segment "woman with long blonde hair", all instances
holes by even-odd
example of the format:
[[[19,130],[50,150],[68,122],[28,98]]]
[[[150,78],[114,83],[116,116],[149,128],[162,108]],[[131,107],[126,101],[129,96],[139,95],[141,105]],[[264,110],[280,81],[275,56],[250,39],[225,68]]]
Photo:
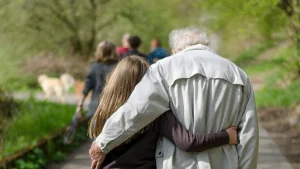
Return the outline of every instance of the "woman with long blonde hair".
[[[191,152],[199,152],[210,148],[217,147],[227,144],[238,144],[236,128],[232,127],[227,129],[225,131],[214,133],[192,133],[182,126],[170,110],[140,131],[124,143],[115,148],[107,154],[105,159],[101,167],[106,169],[111,168],[154,169],[156,166],[155,157],[163,155],[160,153],[155,154],[157,141],[160,136],[164,136],[176,145],[176,146],[184,151]],[[107,80],[101,96],[99,105],[90,123],[89,130],[89,135],[94,138],[98,136],[101,132],[106,120],[122,105],[127,101],[131,93],[147,71],[149,64],[144,58],[137,56],[128,56],[118,63],[117,65],[107,78]]]

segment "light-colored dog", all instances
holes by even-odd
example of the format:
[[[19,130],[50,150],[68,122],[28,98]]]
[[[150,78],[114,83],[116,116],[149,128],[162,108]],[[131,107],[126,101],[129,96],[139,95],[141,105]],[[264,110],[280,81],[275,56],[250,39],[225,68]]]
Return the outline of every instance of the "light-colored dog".
[[[65,101],[65,93],[74,85],[75,81],[73,77],[69,74],[65,73],[58,78],[48,77],[47,75],[43,74],[39,75],[38,77],[38,81],[46,95],[46,98],[49,99],[55,93],[56,95],[60,100],[63,104]]]

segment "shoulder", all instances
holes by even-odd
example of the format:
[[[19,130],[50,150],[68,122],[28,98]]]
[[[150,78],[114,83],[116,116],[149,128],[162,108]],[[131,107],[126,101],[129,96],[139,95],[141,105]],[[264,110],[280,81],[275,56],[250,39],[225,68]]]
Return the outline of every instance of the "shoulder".
[[[200,74],[205,77],[209,78],[222,79],[227,81],[233,84],[246,85],[247,83],[247,76],[243,70],[227,59],[226,59],[211,51],[205,50],[190,50],[188,51],[180,52],[176,54],[159,61],[152,66],[161,76],[165,78],[167,82],[171,85],[178,79],[187,79],[192,77],[197,74]]]

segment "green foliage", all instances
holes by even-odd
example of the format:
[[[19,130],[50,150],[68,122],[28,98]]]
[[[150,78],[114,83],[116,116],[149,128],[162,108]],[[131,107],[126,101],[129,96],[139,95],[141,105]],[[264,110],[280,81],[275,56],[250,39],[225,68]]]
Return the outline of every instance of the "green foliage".
[[[264,62],[260,63],[257,63],[251,66],[245,66],[245,68],[244,69],[248,76],[249,75],[253,75],[262,73],[267,72],[277,71],[277,69],[281,69],[284,62],[284,59],[282,58],[278,58],[276,59],[268,60]]]
[[[44,167],[47,163],[47,158],[43,150],[36,148],[23,159],[17,159],[15,162],[15,167],[14,165],[13,169],[39,169]]]
[[[266,41],[251,47],[247,50],[244,52],[234,60],[235,63],[240,66],[244,66],[245,64],[249,64],[249,62],[254,61],[259,55],[267,49],[268,49],[273,46],[274,43],[271,41]]]
[[[43,146],[38,147],[32,150],[28,153],[12,162],[7,166],[2,167],[5,169],[11,168],[14,169],[38,169],[45,168],[48,163],[53,162],[55,163],[64,161],[66,157],[66,154],[70,152],[79,146],[83,141],[87,140],[87,135],[86,137],[87,130],[86,126],[79,126],[73,143],[69,145],[64,144],[63,137],[64,136],[61,136],[53,140],[49,140],[46,144],[46,148],[43,148]]]
[[[300,100],[300,93],[294,91],[300,91],[300,80],[296,80],[290,85],[285,88],[279,88],[275,85],[276,86],[272,85],[275,83],[270,83],[270,82],[266,85],[264,89],[261,90],[256,93],[256,99],[257,107],[272,107],[270,106],[279,107],[288,107]]]
[[[62,105],[53,103],[36,101],[32,99],[25,102],[21,105],[20,113],[11,120],[4,130],[3,137],[4,135],[3,146],[3,150],[0,155],[1,157],[6,156],[18,150],[27,146],[33,145],[40,139],[47,136],[52,133],[60,130],[70,123],[75,109],[75,107],[71,105]]]
[[[47,1],[33,0],[29,2],[21,0],[9,1],[11,0],[1,0],[0,17],[1,24],[0,31],[1,36],[0,41],[9,42],[6,46],[16,53],[28,56],[33,55],[42,51],[58,53],[67,56],[77,55],[86,57],[93,55],[96,44],[104,39],[111,39],[119,42],[123,34],[127,32],[141,35],[145,43],[144,49],[149,49],[148,45],[150,40],[155,37],[161,38],[166,42],[169,31],[175,27],[182,27],[191,23],[188,18],[192,18],[193,21],[199,17],[187,9],[193,6],[192,2],[183,3],[179,0],[170,1],[166,0],[148,0],[144,1],[134,0],[130,0],[121,3],[113,0],[89,0],[83,1],[65,0],[67,1],[51,0]],[[184,11],[185,15],[180,14]]]
[[[1,86],[0,87],[0,152],[4,151],[3,150],[3,134],[5,129],[8,124],[8,120],[9,122],[12,118],[14,116],[19,112],[20,104],[20,103],[14,100],[11,96],[6,89]]]
[[[255,92],[256,99],[256,103],[258,108],[267,107],[289,107],[296,103],[296,102],[300,100],[300,93],[295,91],[300,91],[300,80],[299,78],[294,81],[291,81],[291,73],[289,69],[285,66],[287,57],[288,59],[293,52],[291,46],[283,48],[284,47],[273,49],[272,56],[268,56],[268,59],[263,59],[255,57],[250,63],[244,65],[246,73],[251,76],[249,77],[255,79],[257,75],[262,81],[264,87]]]
[[[0,29],[5,40],[8,40],[18,46],[17,50],[30,52],[51,51],[66,51],[70,53],[86,56],[92,53],[98,37],[103,28],[109,26],[112,22],[116,20],[119,14],[118,8],[113,8],[114,2],[110,2],[110,0],[97,1],[93,0],[83,1],[77,1],[71,0],[61,1],[55,0],[45,1],[33,0],[29,2],[21,0],[12,1],[8,0],[4,0],[0,9],[0,18],[2,23]]]
[[[20,58],[13,57],[9,54],[8,50],[4,47],[3,43],[0,42],[0,56],[1,60],[0,65],[0,85],[1,85],[10,90],[19,91],[26,91],[31,90],[38,87],[38,84],[35,76],[29,74],[25,74],[20,68]]]

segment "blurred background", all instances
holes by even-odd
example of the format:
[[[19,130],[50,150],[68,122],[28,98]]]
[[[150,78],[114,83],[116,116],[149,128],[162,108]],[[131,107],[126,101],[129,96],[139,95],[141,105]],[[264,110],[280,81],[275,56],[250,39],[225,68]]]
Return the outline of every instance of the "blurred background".
[[[120,46],[123,35],[127,33],[140,36],[142,40],[140,51],[147,54],[150,52],[151,39],[156,38],[160,39],[163,47],[171,52],[168,43],[168,36],[171,30],[191,26],[197,27],[206,31],[211,42],[211,47],[224,57],[231,60],[245,70],[252,82],[256,93],[256,102],[260,119],[261,137],[259,168],[300,168],[300,100],[300,0],[254,0],[244,1],[216,0],[212,1],[202,0],[128,0],[124,1],[106,0],[0,0],[0,167],[7,168],[44,168],[50,163],[63,163],[53,165],[57,168],[72,162],[71,153],[83,153],[75,150],[86,142],[87,138],[85,129],[79,129],[73,145],[64,146],[61,138],[65,127],[69,125],[75,110],[76,98],[76,92],[82,88],[82,82],[94,58],[94,54],[98,43],[103,40],[110,39]],[[56,98],[46,101],[37,79],[40,74],[45,74],[52,77],[58,77],[64,73],[68,73],[74,77],[77,82],[70,90],[66,98],[66,104],[60,104]]]

